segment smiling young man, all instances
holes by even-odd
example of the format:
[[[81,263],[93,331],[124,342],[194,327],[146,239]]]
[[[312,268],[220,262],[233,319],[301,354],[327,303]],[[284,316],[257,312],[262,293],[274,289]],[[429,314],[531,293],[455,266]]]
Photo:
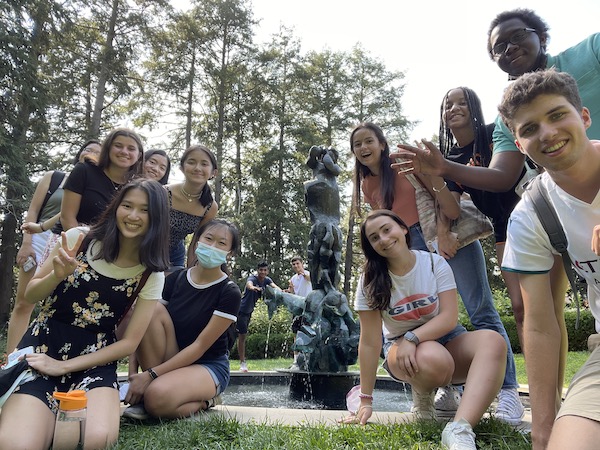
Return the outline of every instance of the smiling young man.
[[[590,140],[585,133],[591,124],[590,111],[582,105],[575,79],[568,74],[546,70],[522,75],[507,89],[499,108],[502,118],[514,134],[518,149],[547,170],[539,180],[546,191],[567,236],[569,255],[577,271],[588,283],[590,308],[597,321],[600,317],[600,194],[600,142]],[[565,301],[552,301],[550,268],[555,264],[555,253],[535,211],[528,191],[513,211],[508,228],[508,238],[502,269],[518,273],[525,309],[524,333],[526,360],[533,417],[532,434],[534,449],[597,448],[600,437],[600,351],[594,351],[584,366],[573,379],[564,403],[557,414],[562,386],[560,382],[559,357],[562,342],[559,328]]]

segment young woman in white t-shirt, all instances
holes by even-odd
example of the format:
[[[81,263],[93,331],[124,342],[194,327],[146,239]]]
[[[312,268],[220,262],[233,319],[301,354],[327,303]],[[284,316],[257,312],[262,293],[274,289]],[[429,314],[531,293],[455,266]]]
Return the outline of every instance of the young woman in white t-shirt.
[[[410,236],[407,225],[394,213],[388,210],[376,210],[369,214],[361,227],[361,246],[366,259],[363,272],[357,288],[356,302],[361,328],[359,355],[361,389],[360,406],[355,414],[344,420],[348,423],[366,424],[372,413],[372,397],[382,345],[381,333],[383,327],[385,361],[384,366],[393,378],[410,384],[413,392],[413,413],[419,419],[435,419],[433,400],[436,387],[465,383],[463,396],[455,416],[442,432],[442,445],[448,448],[455,442],[461,442],[463,448],[476,448],[472,428],[478,422],[497,394],[503,382],[506,360],[506,345],[499,333],[489,330],[467,331],[458,324],[458,308],[456,287],[450,267],[441,256],[418,250],[410,250]]]

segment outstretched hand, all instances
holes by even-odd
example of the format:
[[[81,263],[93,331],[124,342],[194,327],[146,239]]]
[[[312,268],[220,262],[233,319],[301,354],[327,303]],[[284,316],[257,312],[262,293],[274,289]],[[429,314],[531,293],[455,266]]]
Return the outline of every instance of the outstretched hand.
[[[391,164],[392,169],[402,174],[419,173],[443,177],[444,168],[447,161],[437,147],[431,142],[424,139],[415,146],[404,144],[398,144],[399,151],[394,153],[390,154],[390,159],[399,161]]]
[[[373,410],[371,405],[361,405],[356,413],[352,413],[352,414],[340,420],[339,423],[350,424],[355,424],[366,425],[369,419],[372,415]]]
[[[77,266],[77,261],[75,258],[78,250],[84,238],[84,234],[80,233],[74,247],[69,247],[65,231],[61,235],[61,246],[58,250],[58,254],[53,259],[53,267],[55,276],[62,280],[73,273]]]

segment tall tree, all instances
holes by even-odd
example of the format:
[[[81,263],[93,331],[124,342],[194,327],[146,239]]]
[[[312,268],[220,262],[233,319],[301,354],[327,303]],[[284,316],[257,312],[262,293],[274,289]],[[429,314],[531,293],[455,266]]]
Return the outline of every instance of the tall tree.
[[[227,106],[231,101],[233,93],[231,87],[236,76],[235,69],[232,64],[233,60],[240,52],[244,52],[252,43],[252,28],[255,24],[249,2],[245,0],[203,0],[195,3],[194,12],[194,17],[203,24],[203,28],[206,32],[206,41],[201,63],[203,69],[202,80],[207,98],[208,111],[201,123],[197,125],[198,135],[214,142],[217,161],[220,168],[224,158],[224,149],[226,121],[231,119],[226,115]],[[222,192],[223,173],[219,171],[215,181],[215,199],[219,204]]]
[[[10,310],[10,302],[13,286],[13,269],[17,248],[15,244],[19,241],[17,229],[21,216],[27,205],[27,198],[31,192],[32,185],[29,179],[29,162],[34,162],[30,158],[36,155],[30,144],[36,134],[45,132],[45,115],[48,102],[46,86],[39,71],[40,61],[47,49],[49,32],[52,20],[59,14],[60,10],[54,2],[42,0],[4,3],[0,6],[0,41],[2,45],[0,55],[0,89],[1,95],[0,116],[2,120],[0,131],[0,166],[3,172],[1,179],[5,202],[2,206],[3,218],[1,228],[0,259],[0,279],[3,283],[0,292],[0,323],[6,323]]]

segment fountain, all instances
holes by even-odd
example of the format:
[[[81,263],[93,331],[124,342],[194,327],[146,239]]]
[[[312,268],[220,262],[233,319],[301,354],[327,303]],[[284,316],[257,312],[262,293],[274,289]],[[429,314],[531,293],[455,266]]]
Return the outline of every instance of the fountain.
[[[340,228],[339,191],[336,179],[341,170],[337,163],[338,155],[336,149],[312,146],[306,165],[313,170],[314,179],[305,183],[305,197],[312,224],[308,248],[308,261],[313,291],[305,298],[266,287],[264,298],[271,318],[279,306],[283,305],[295,316],[301,316],[301,324],[292,349],[299,352],[298,361],[299,371],[291,371],[290,397],[299,400],[316,400],[325,408],[342,410],[345,406],[345,395],[356,382],[359,374],[347,372],[348,366],[355,363],[358,355],[359,327],[352,314],[346,296],[337,289],[340,279],[339,268],[341,261],[342,237]]]

